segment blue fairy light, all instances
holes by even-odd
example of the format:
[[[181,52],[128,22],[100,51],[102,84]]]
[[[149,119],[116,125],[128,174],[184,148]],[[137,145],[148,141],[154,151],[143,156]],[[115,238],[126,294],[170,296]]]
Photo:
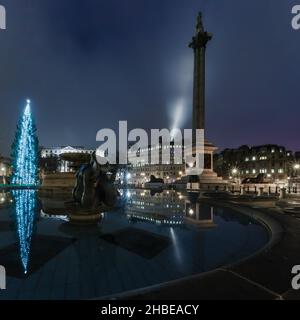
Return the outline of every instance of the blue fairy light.
[[[14,142],[12,148],[13,169],[12,180],[12,184],[15,185],[33,187],[37,186],[39,182],[38,175],[38,140],[36,134],[36,129],[34,121],[31,112],[31,101],[27,98],[27,103],[23,114],[18,124]]]

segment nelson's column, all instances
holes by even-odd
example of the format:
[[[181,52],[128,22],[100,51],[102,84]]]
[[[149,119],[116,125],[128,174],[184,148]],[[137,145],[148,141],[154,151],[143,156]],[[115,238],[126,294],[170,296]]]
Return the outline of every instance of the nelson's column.
[[[189,46],[194,50],[194,77],[193,100],[193,132],[196,133],[196,129],[201,129],[205,130],[205,57],[207,44],[212,38],[212,34],[205,31],[202,20],[202,15],[200,12],[197,19],[196,32]],[[219,178],[213,170],[213,152],[218,149],[212,144],[205,140],[204,151],[204,170],[200,177],[200,187],[201,189],[210,187],[214,185],[217,186],[226,182]],[[195,142],[195,135],[194,140]]]

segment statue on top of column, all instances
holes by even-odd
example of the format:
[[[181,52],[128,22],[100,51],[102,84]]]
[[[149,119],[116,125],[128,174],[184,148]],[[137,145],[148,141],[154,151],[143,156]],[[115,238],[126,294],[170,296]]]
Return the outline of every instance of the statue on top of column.
[[[196,35],[197,34],[201,32],[204,32],[204,30],[202,18],[202,12],[199,12],[197,19],[196,31]]]
[[[192,41],[189,46],[189,47],[194,49],[205,48],[207,44],[212,38],[212,34],[205,31],[204,29],[202,17],[202,13],[200,12],[197,17],[196,29],[196,33],[192,40]]]

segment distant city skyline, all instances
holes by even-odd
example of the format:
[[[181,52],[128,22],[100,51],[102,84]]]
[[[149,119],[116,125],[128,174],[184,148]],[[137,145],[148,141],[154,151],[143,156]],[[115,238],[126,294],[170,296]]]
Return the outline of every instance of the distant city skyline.
[[[36,121],[40,145],[47,147],[81,145],[87,148],[97,148],[96,133],[102,128],[117,129],[119,120],[127,120],[132,128],[170,128],[175,124],[183,128],[191,128],[192,113],[193,54],[188,45],[194,32],[196,15],[202,10],[206,29],[215,36],[207,48],[206,103],[207,138],[221,149],[250,145],[278,144],[294,151],[300,150],[298,139],[300,111],[298,104],[300,97],[298,86],[300,75],[295,66],[299,65],[300,32],[291,28],[291,11],[294,1],[251,1],[221,0],[216,3],[207,0],[165,1],[112,0],[108,2],[87,0],[44,1],[32,0],[28,1],[2,0],[1,4],[5,6],[7,15],[7,30],[0,33],[0,154],[8,156],[18,121],[28,96],[32,99],[32,108]]]

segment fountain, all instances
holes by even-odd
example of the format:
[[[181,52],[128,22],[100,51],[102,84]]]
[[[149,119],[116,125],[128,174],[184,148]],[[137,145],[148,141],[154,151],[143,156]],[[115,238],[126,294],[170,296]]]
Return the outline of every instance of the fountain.
[[[66,208],[69,213],[70,223],[80,224],[85,223],[85,224],[98,223],[101,216],[101,213],[112,210],[116,204],[118,196],[118,192],[114,185],[117,170],[117,166],[111,166],[108,164],[104,165],[100,165],[97,160],[95,152],[91,156],[90,163],[82,166],[76,174],[76,184],[73,193],[73,201],[65,204]]]

